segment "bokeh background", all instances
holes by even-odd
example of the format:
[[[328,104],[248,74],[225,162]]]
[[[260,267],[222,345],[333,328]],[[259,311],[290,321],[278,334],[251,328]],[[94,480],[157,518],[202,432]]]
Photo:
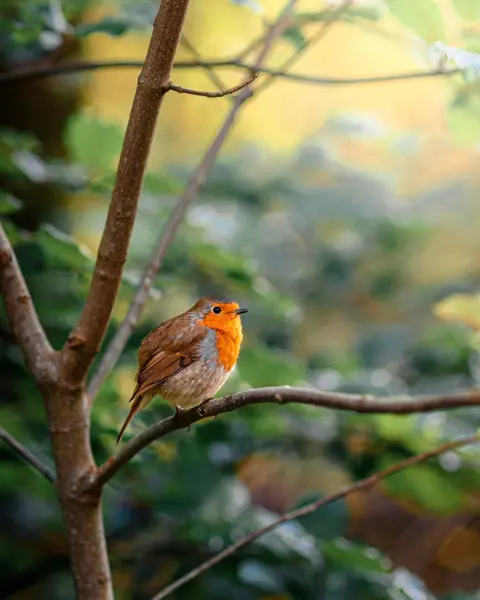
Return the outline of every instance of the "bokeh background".
[[[143,336],[159,322],[187,309],[200,295],[218,293],[230,296],[251,310],[245,318],[245,347],[225,392],[266,385],[309,385],[323,389],[390,395],[441,393],[479,385],[480,302],[474,295],[480,283],[480,223],[479,182],[480,100],[475,51],[480,49],[480,5],[478,0],[359,0],[330,27],[323,38],[303,51],[291,72],[326,78],[351,79],[438,70],[440,58],[431,52],[434,42],[473,53],[462,55],[463,74],[373,83],[304,83],[278,78],[245,105],[214,169],[171,246],[141,320],[119,364],[102,389],[93,411],[92,440],[98,462],[114,453],[116,433],[126,413],[136,365],[136,349]],[[0,9],[0,212],[29,283],[39,314],[55,347],[60,348],[81,311],[105,217],[124,130],[139,69],[108,69],[9,82],[8,73],[76,61],[143,60],[157,3],[144,0],[3,0]],[[144,599],[240,536],[309,499],[328,493],[401,459],[477,429],[480,425],[478,409],[405,417],[356,415],[298,406],[254,406],[205,422],[155,443],[121,471],[105,493],[104,512],[117,599]],[[460,600],[480,597],[480,449],[471,447],[409,470],[269,534],[178,591],[175,599],[290,600],[427,600],[434,597]],[[0,450],[0,598],[73,599],[65,537],[51,486],[2,446]],[[229,110],[230,98],[212,99],[169,93],[164,102],[143,191],[131,249],[109,336],[124,316],[142,270],[178,196]],[[192,0],[178,61],[197,60],[191,46],[206,60],[237,58],[283,8],[281,0]],[[2,308],[0,326],[0,423],[48,463],[52,464],[44,407],[8,328]],[[267,66],[277,68],[324,25],[325,12],[337,2],[298,0],[296,20],[275,47]],[[176,84],[207,90],[215,89],[208,72],[198,67],[173,71]],[[159,400],[134,420],[130,436],[170,412]],[[240,81],[244,71],[232,68],[215,70],[227,87]],[[465,294],[460,304],[451,294]]]

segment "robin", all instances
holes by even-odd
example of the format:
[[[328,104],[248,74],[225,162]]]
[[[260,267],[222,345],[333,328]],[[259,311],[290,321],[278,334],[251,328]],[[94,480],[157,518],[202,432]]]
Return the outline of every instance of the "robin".
[[[137,384],[130,400],[133,404],[117,438],[119,444],[126,428],[136,413],[150,402],[158,394],[175,406],[177,415],[212,398],[224,384],[237,361],[243,337],[240,315],[249,312],[236,303],[222,297],[204,297],[186,312],[163,323],[153,330],[143,339],[139,351],[139,366],[136,377]]]

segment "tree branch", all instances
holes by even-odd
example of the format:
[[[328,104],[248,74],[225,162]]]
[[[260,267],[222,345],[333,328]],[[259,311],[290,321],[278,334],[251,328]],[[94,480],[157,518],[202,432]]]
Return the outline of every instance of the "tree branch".
[[[4,429],[5,428],[0,427],[0,439],[10,446],[19,457],[29,464],[41,474],[45,479],[54,484],[56,477],[52,470],[42,463],[43,462],[39,459]]]
[[[307,84],[324,85],[345,85],[372,84],[405,80],[452,76],[462,72],[461,68],[452,68],[448,69],[438,68],[423,71],[354,78],[346,78],[326,77],[286,72],[282,69],[277,69],[259,66],[255,70],[263,74]],[[107,69],[130,68],[140,69],[144,63],[136,60],[123,60],[125,61],[68,62],[49,67],[39,67],[17,70],[0,74],[0,85],[32,80],[53,76]],[[173,65],[173,69],[193,69],[197,68],[208,69],[217,68],[238,69],[250,71],[254,68],[252,64],[232,59],[205,61],[200,60],[190,61],[178,61]]]
[[[316,33],[310,38],[305,40],[301,45],[287,60],[283,62],[280,68],[280,72],[287,72],[299,59],[307,49],[325,37],[325,36],[333,25],[340,19],[342,15],[351,5],[354,0],[343,0],[341,4],[335,9],[326,11],[326,17]],[[265,89],[275,81],[276,76],[272,76],[264,81],[258,86],[258,91]]]
[[[230,132],[243,103],[253,94],[251,88],[248,84],[233,100],[231,107],[224,122],[206,153],[196,169],[183,194],[179,199],[172,214],[159,238],[151,259],[144,272],[127,314],[106,351],[95,374],[89,384],[87,391],[92,403],[106,377],[113,368],[121,354],[137,322],[146,301],[155,276],[162,264],[168,248],[174,237],[190,204],[197,195],[214,163],[219,152]],[[286,7],[272,26],[255,63],[252,67],[253,72],[258,71],[275,41],[281,34],[288,24],[292,10],[297,0],[289,0]]]
[[[7,314],[12,330],[24,356],[29,370],[34,376],[37,382],[43,382],[52,378],[55,367],[54,362],[54,353],[46,336],[37,314],[30,294],[14,252],[3,228],[0,222],[0,290],[3,296]]]
[[[384,479],[422,462],[426,461],[448,451],[454,450],[466,445],[480,441],[476,434],[456,441],[446,443],[432,450],[416,455],[392,465],[337,492],[326,496],[316,501],[309,503],[298,509],[286,513],[266,526],[259,529],[243,537],[220,552],[212,558],[207,560],[165,588],[150,600],[162,600],[187,583],[213,567],[226,558],[274,529],[287,522],[304,517],[316,511],[320,508],[328,505],[351,494],[375,485]]]
[[[281,404],[295,403],[363,414],[390,414],[403,415],[417,413],[422,413],[480,405],[480,390],[467,391],[462,393],[415,398],[381,398],[372,396],[337,393],[307,388],[281,387],[267,387],[249,390],[207,402],[200,407],[193,408],[185,412],[180,419],[175,416],[169,417],[151,426],[125,444],[121,450],[100,467],[95,476],[85,484],[87,490],[98,490],[115,475],[121,467],[152,442],[174,431],[187,427],[205,418],[214,417],[248,405],[268,403]]]
[[[62,363],[72,383],[83,380],[98,350],[105,333],[116,297],[135,219],[141,187],[158,114],[170,80],[170,75],[189,0],[167,0],[160,3],[144,65],[140,74],[120,157],[115,184],[90,288],[82,314],[76,327],[71,333],[62,353]]]
[[[263,14],[262,23],[264,31],[257,36],[253,39],[244,47],[240,53],[236,55],[235,60],[239,61],[243,61],[259,47],[263,44],[270,29],[271,25],[268,19]],[[294,16],[292,16],[293,21]]]
[[[168,89],[182,94],[187,94],[205,97],[210,98],[217,98],[233,94],[239,91],[247,86],[255,80],[258,76],[258,72],[253,72],[250,77],[239,84],[233,87],[214,92],[215,91],[201,91],[183,87],[172,83],[168,84]]]
[[[422,79],[443,76],[452,76],[461,73],[462,69],[457,68],[451,69],[436,69],[424,71],[394,74],[389,74],[377,76],[352,78],[343,78],[312,76],[287,72],[281,69],[277,70],[264,68],[259,70],[259,73],[263,73],[276,78],[281,78],[301,83],[319,85],[349,85],[374,84],[415,79]],[[232,65],[239,68],[248,68],[247,64]],[[178,68],[187,68],[187,66],[183,67],[179,63]],[[216,66],[221,67],[221,65]]]

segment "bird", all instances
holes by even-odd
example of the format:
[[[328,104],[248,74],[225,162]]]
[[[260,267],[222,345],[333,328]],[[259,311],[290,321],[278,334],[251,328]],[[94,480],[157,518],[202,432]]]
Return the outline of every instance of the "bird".
[[[248,309],[240,308],[239,304],[221,296],[208,296],[198,300],[195,305],[185,312],[164,322],[154,329],[143,339],[138,352],[138,368],[136,376],[136,386],[130,399],[132,406],[117,438],[117,444],[120,442],[127,427],[137,412],[148,405],[157,394],[174,406],[177,418],[186,410],[202,404],[213,397],[221,388],[234,368],[238,358],[243,338],[242,325],[240,315],[247,313]]]

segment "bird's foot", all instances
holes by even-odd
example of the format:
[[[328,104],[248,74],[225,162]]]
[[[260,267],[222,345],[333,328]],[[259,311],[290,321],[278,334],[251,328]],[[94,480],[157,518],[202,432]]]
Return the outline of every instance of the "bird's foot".
[[[186,413],[189,412],[178,405],[176,405],[175,408],[175,414],[173,418],[178,424],[182,426],[187,427],[187,433],[190,429],[191,425],[190,423],[186,421]]]
[[[197,406],[197,412],[201,418],[205,418],[206,416],[203,406],[212,400],[214,399],[212,398],[208,398],[204,400]],[[214,420],[216,419],[218,415],[214,415]]]

